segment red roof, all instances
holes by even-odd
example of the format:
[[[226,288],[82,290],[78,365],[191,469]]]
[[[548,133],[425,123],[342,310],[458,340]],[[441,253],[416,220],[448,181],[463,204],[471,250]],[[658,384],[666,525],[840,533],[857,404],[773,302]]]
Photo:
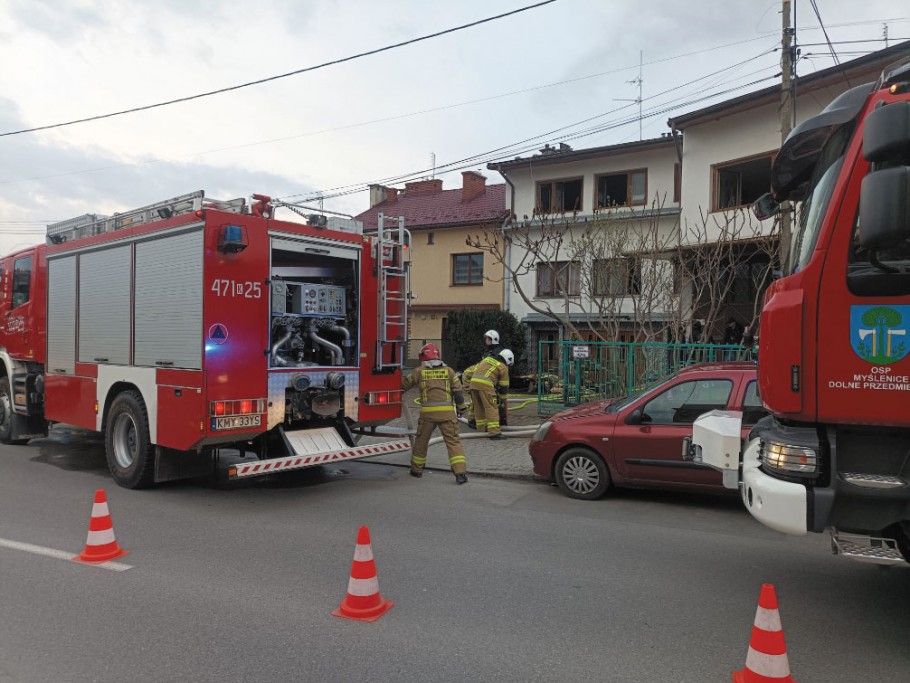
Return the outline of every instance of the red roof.
[[[375,229],[377,225],[377,214],[383,212],[386,218],[386,227],[390,220],[404,215],[406,227],[410,229],[425,227],[453,226],[485,223],[502,221],[508,213],[505,204],[505,184],[487,185],[483,193],[466,202],[462,201],[463,192],[462,188],[432,192],[403,192],[393,201],[387,200],[356,216],[358,220],[363,221],[365,230]]]

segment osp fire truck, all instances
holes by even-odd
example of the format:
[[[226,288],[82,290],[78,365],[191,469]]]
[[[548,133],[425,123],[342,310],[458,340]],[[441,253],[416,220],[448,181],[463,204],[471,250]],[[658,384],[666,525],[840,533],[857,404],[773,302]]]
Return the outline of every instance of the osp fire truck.
[[[48,434],[49,421],[104,432],[107,462],[115,482],[129,489],[213,472],[218,455],[230,447],[241,454],[229,468],[230,477],[254,476],[408,449],[405,438],[358,447],[355,430],[373,430],[401,414],[401,368],[407,336],[408,272],[407,237],[402,218],[366,236],[359,221],[305,212],[301,207],[253,194],[251,200],[214,201],[199,191],[108,217],[91,213],[47,226],[47,243],[13,253],[0,262],[0,441],[9,444]],[[283,206],[304,218],[307,224],[274,219],[275,209]]]
[[[761,313],[758,371],[761,398],[772,415],[757,424],[742,448],[737,414],[710,413],[697,420],[693,435],[695,459],[722,471],[728,488],[740,488],[742,500],[752,515],[767,526],[795,536],[831,529],[833,550],[848,557],[883,564],[910,561],[910,59],[887,67],[877,83],[854,87],[836,98],[823,112],[797,126],[786,139],[773,164],[770,192],[753,206],[758,217],[772,215],[784,199],[804,202],[782,278],[770,284]]]

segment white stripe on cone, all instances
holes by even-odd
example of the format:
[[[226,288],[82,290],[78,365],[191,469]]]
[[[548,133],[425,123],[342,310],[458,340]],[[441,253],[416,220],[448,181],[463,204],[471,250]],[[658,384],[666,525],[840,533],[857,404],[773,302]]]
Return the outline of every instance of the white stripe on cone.
[[[769,609],[758,607],[757,610],[754,623],[755,627],[768,632],[778,632],[782,630],[779,612],[777,609]]]
[[[359,579],[352,577],[350,578],[347,592],[351,595],[361,597],[371,596],[379,593],[378,577],[375,576],[367,579]]]
[[[747,655],[745,664],[747,669],[755,673],[768,678],[781,678],[789,677],[790,671],[787,656],[786,654],[776,655],[772,655],[759,652],[755,650],[750,645]]]
[[[365,545],[355,544],[354,561],[366,562],[374,559],[370,544]]]
[[[109,516],[109,511],[108,506],[106,501],[104,502],[99,502],[93,503],[91,517],[96,518],[102,517]]]
[[[115,538],[113,528],[103,530],[89,531],[87,538],[86,545],[91,546],[95,546],[106,545],[114,542]]]

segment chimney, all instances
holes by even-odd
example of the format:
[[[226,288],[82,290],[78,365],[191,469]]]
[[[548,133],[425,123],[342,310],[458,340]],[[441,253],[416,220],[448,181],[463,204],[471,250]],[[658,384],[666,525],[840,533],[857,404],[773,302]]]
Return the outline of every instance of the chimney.
[[[386,202],[393,203],[397,202],[398,196],[398,189],[393,187],[386,188],[387,194]]]
[[[462,199],[463,203],[469,202],[476,197],[482,195],[485,191],[486,187],[485,185],[486,177],[475,171],[462,171],[463,178]]]
[[[426,179],[418,181],[412,182],[405,184],[405,192],[409,194],[430,194],[442,191],[442,187],[443,183],[442,179]]]
[[[371,184],[369,187],[369,192],[370,208],[374,207],[387,199],[388,193],[388,188],[378,184]]]

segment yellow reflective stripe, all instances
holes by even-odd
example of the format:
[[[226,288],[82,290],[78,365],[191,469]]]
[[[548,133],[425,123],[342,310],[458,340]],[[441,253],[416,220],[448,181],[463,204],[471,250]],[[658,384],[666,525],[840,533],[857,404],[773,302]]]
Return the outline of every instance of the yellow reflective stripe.
[[[446,405],[444,406],[435,406],[421,407],[419,412],[441,412],[445,411],[454,412],[454,407],[450,405]]]
[[[422,457],[418,456],[412,456],[411,461],[416,464],[421,465],[425,464],[427,462],[427,458],[426,456]]]
[[[432,369],[434,370],[422,369],[422,375],[425,379],[432,380],[448,379],[448,369]]]
[[[494,385],[492,381],[487,379],[474,376],[471,381],[473,383],[479,383],[493,387]]]
[[[460,456],[453,456],[449,458],[450,465],[451,464],[467,463],[466,462],[466,457],[462,455]]]

